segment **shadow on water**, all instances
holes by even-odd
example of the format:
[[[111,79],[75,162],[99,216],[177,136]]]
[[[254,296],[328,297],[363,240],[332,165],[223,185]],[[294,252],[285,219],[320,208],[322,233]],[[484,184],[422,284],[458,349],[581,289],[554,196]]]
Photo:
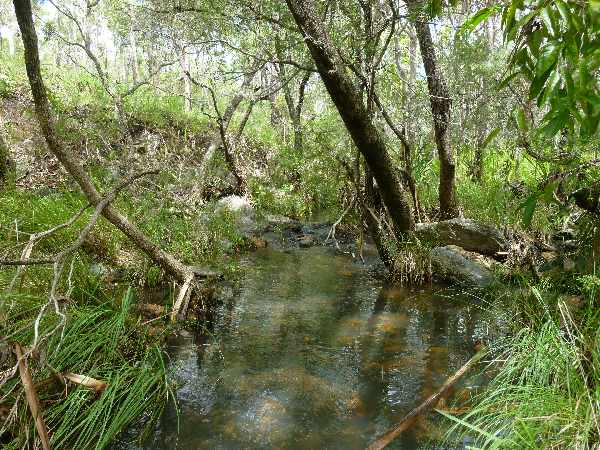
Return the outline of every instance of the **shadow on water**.
[[[412,291],[398,286],[391,286],[372,276],[364,266],[325,248],[315,248],[285,252],[265,249],[248,256],[241,264],[247,269],[239,291],[224,300],[215,317],[214,336],[199,342],[191,338],[180,338],[171,344],[170,353],[176,379],[181,386],[178,391],[179,422],[174,408],[169,408],[158,425],[155,433],[144,447],[150,449],[235,449],[239,448],[338,449],[360,449],[396,422],[421,400],[434,391],[474,353],[474,342],[487,334],[489,322],[482,318],[480,308],[457,295],[451,297],[439,286]],[[427,440],[441,437],[442,432],[430,418],[424,417],[395,444],[395,448],[413,449]]]

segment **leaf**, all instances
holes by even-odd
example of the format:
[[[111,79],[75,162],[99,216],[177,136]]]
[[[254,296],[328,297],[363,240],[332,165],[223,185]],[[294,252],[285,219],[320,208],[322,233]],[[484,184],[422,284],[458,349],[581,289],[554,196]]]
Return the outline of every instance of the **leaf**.
[[[539,58],[536,64],[536,76],[540,76],[545,73],[556,65],[558,58],[562,45],[559,45],[554,42],[550,42],[544,46],[542,50]]]
[[[545,6],[541,11],[540,16],[545,25],[547,30],[553,37],[557,35],[557,30],[555,26],[555,22],[552,15],[552,10],[549,6]]]
[[[461,26],[458,31],[457,35],[461,35],[466,34],[471,32],[481,23],[486,20],[493,15],[497,14],[500,9],[498,5],[487,7],[481,9],[473,15],[466,20]]]
[[[521,131],[525,133],[528,131],[528,127],[526,117],[523,108],[519,108],[516,113],[516,120],[518,127]]]
[[[500,82],[498,86],[498,90],[501,90],[507,87],[512,80],[522,72],[518,71],[512,73],[507,76]]]
[[[501,130],[501,127],[497,127],[492,130],[484,140],[481,145],[481,149],[485,149],[493,140],[498,134]]]
[[[508,7],[504,10],[502,18],[502,27],[504,30],[505,38],[507,41],[512,40],[512,36],[516,33],[515,29],[515,18],[517,6],[517,2],[512,1]]]
[[[519,209],[523,209],[523,214],[522,221],[525,227],[529,227],[532,221],[533,217],[537,204],[539,194],[536,192],[526,199],[519,207]]]
[[[543,135],[549,138],[553,137],[562,129],[568,124],[569,118],[569,110],[559,110],[558,112],[552,111],[546,116],[542,122],[543,124],[540,131]]]
[[[554,95],[554,91],[560,80],[560,75],[559,71],[555,70],[552,73],[547,82],[543,92],[538,98],[537,106],[540,107],[548,102],[550,98]]]
[[[536,98],[541,92],[552,71],[557,65],[559,53],[562,46],[556,44],[550,41],[542,50],[541,54],[536,64],[535,71],[535,76],[530,86],[529,96],[530,100]]]
[[[556,0],[555,3],[560,14],[564,22],[568,25],[570,24],[570,18],[571,14],[568,8],[565,3],[561,0]]]

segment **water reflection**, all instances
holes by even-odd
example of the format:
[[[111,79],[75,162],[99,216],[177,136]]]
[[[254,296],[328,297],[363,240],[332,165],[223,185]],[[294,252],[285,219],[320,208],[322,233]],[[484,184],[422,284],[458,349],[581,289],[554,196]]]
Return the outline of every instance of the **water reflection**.
[[[442,296],[438,287],[413,291],[397,286],[385,286],[362,266],[325,248],[313,249],[279,252],[266,249],[249,256],[243,263],[247,270],[238,293],[225,301],[217,314],[214,336],[201,343],[201,352],[192,338],[181,339],[171,347],[172,364],[181,387],[178,391],[180,413],[179,432],[175,410],[167,410],[146,449],[322,448],[359,449],[396,422],[422,399],[430,394],[474,353],[474,343],[488,327],[477,308],[457,297],[449,299]],[[436,429],[425,417],[395,444],[397,448],[415,448]]]

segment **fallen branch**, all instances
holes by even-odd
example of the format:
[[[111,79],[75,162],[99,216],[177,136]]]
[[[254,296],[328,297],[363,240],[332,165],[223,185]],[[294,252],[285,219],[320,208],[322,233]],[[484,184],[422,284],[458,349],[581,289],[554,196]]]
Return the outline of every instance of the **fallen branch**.
[[[50,450],[50,444],[47,429],[42,415],[38,397],[33,382],[26,360],[20,345],[15,343],[14,348],[18,361],[19,372],[24,388],[28,404],[39,436],[44,450]]]
[[[65,169],[79,185],[88,200],[95,207],[102,201],[102,197],[94,185],[93,181],[80,162],[60,141],[56,132],[54,116],[50,107],[41,71],[37,36],[33,20],[33,14],[30,0],[13,1],[24,49],[25,64],[34,102],[36,115],[50,152],[55,155]],[[108,204],[102,211],[103,215],[129,238],[159,266],[179,281],[185,280],[189,273],[189,269],[171,254],[166,252],[155,244],[138,228],[130,222],[128,218]]]
[[[475,364],[477,364],[486,353],[487,349],[483,347],[453,375],[447,379],[440,389],[433,394],[417,407],[412,410],[393,428],[380,437],[366,448],[369,450],[380,450],[386,447],[412,424],[414,419],[428,410],[436,404],[452,386],[458,382]]]

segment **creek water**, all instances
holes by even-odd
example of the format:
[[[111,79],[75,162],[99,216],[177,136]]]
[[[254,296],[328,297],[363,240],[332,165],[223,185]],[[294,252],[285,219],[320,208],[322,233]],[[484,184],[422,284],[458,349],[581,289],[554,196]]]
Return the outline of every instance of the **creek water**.
[[[484,317],[481,306],[465,293],[454,292],[440,286],[432,286],[413,290],[385,283],[366,265],[324,247],[287,250],[260,249],[242,260],[243,274],[238,288],[225,298],[217,313],[212,334],[200,340],[192,336],[180,337],[169,343],[171,366],[179,386],[177,393],[179,415],[172,407],[167,409],[144,449],[235,449],[262,448],[311,449],[362,449],[432,393],[475,352],[475,342],[487,335],[498,320]],[[394,443],[392,448],[416,449],[442,437],[443,431],[434,415],[423,417]],[[456,395],[463,396],[484,380],[476,376],[456,388]]]

